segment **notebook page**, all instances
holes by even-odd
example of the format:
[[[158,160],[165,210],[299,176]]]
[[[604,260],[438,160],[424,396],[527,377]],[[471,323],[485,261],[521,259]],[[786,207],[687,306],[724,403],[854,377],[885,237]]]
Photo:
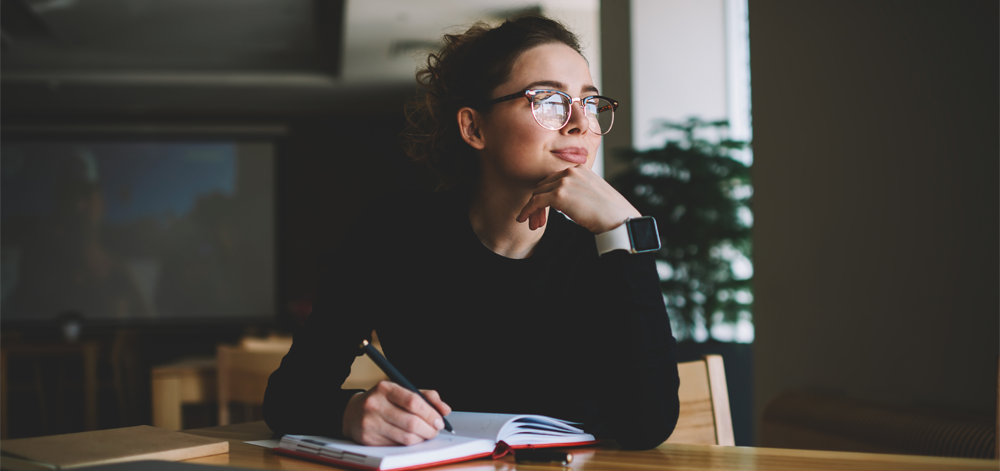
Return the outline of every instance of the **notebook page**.
[[[435,438],[419,444],[407,447],[393,447],[404,449],[391,454],[382,459],[381,469],[404,468],[428,463],[432,463],[464,457],[491,453],[495,447],[495,443],[491,440],[472,439],[458,436],[447,433],[441,433]],[[418,451],[413,451],[414,446],[418,448],[421,444],[426,446]]]
[[[581,434],[585,431],[573,425],[581,425],[566,421],[543,416],[531,415],[522,415],[508,421],[505,426],[501,431],[501,436],[506,436],[513,433],[523,432],[545,434]]]
[[[476,412],[460,412],[454,411],[446,417],[451,424],[456,434],[462,436],[486,439],[496,442],[499,441],[500,433],[504,426],[507,422],[518,417],[518,415],[514,414],[480,413]]]
[[[523,415],[508,421],[500,432],[500,438],[510,446],[564,443],[574,443],[594,441],[596,437],[575,426],[579,424],[543,416],[531,415]]]
[[[360,445],[352,441],[340,440],[317,436],[285,435],[281,447],[294,451],[305,452],[328,458],[386,469],[430,463],[478,454],[492,452],[495,446],[492,440],[482,440],[442,433],[433,439],[412,446],[368,446]]]
[[[492,440],[498,442],[502,440],[511,445],[543,444],[550,443],[573,443],[594,441],[595,437],[574,426],[578,424],[543,416],[468,412],[452,412],[447,418],[458,435]]]

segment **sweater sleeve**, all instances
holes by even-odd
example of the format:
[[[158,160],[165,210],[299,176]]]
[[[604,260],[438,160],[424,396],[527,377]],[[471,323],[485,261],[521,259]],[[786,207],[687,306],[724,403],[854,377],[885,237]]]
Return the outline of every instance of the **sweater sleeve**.
[[[318,295],[312,312],[305,323],[295,331],[292,347],[283,359],[279,367],[269,378],[263,405],[264,420],[275,433],[289,433],[327,436],[341,438],[343,414],[349,399],[361,390],[342,390],[341,386],[350,373],[351,366],[359,351],[358,344],[364,339],[370,339],[374,324],[364,313],[350,308],[357,303],[352,299],[363,288],[352,282],[348,273],[338,269],[329,271],[323,278],[323,291]]]
[[[385,212],[372,210],[379,204],[371,204],[356,227],[365,227],[364,231],[351,231],[330,259],[318,284],[319,289],[311,313],[304,324],[295,330],[292,346],[275,372],[270,376],[264,398],[263,413],[267,425],[276,433],[308,434],[342,438],[343,413],[350,398],[361,391],[340,389],[350,372],[353,362],[361,353],[359,345],[363,339],[371,340],[371,333],[377,326],[375,313],[385,307],[386,297],[377,294],[386,282],[378,276],[384,264],[379,261],[385,251],[359,249],[383,246],[391,231],[385,227],[384,219],[374,216]]]
[[[648,449],[659,445],[671,435],[677,422],[679,408],[678,391],[679,383],[676,346],[665,307],[653,256],[649,254],[628,254],[621,250],[603,255],[599,261],[606,291],[604,310],[610,317],[609,337],[603,350],[603,362],[597,369],[605,374],[598,378],[599,404],[604,416],[608,435],[626,449]]]

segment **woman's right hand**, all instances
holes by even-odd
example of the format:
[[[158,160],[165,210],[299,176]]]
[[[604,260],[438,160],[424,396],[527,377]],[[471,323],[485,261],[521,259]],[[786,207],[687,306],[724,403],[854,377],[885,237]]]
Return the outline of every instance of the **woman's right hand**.
[[[345,410],[342,430],[344,435],[363,445],[373,446],[386,445],[412,445],[435,437],[444,426],[442,415],[450,414],[451,408],[441,400],[437,392],[432,390],[421,390],[422,394],[435,406],[432,407],[418,395],[394,383],[387,381],[382,381],[366,392],[356,394],[349,401]]]

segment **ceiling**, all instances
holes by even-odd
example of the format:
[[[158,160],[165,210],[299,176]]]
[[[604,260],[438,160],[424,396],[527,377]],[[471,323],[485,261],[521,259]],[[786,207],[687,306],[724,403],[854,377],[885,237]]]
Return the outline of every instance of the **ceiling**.
[[[411,77],[419,55],[440,45],[442,33],[462,30],[477,21],[497,22],[518,13],[544,11],[543,2],[528,3],[505,0],[445,0],[423,1],[387,0],[159,0],[0,0],[3,35],[2,69],[5,75],[12,73],[45,73],[50,74],[168,72],[206,73],[225,72],[269,73],[323,73],[349,80],[388,80]]]
[[[0,65],[5,111],[18,108],[124,106],[137,110],[176,106],[204,106],[205,88],[235,95],[225,99],[209,96],[209,101],[222,100],[227,107],[291,99],[309,102],[316,93],[339,94],[338,101],[379,85],[413,88],[414,71],[429,51],[439,46],[443,33],[461,31],[478,20],[493,23],[523,12],[583,11],[596,20],[597,0],[540,0],[533,2],[497,0],[0,0],[1,49]],[[265,97],[263,90],[288,90],[289,97]],[[183,89],[199,89],[185,96]]]
[[[472,0],[458,1],[440,0],[420,2],[401,0],[380,0],[376,1],[348,1],[346,7],[344,62],[344,78],[348,80],[395,79],[412,80],[415,68],[430,50],[440,47],[442,34],[462,31],[477,21],[498,23],[508,17],[527,12],[541,13],[545,10],[540,2],[532,3],[497,0]]]

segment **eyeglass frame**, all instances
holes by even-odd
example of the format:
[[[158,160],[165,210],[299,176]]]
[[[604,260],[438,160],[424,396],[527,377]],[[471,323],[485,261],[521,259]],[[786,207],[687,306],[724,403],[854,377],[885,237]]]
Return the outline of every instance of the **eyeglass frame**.
[[[528,100],[529,104],[533,104],[532,100],[533,96],[541,92],[552,92],[560,95],[570,100],[569,110],[565,122],[558,128],[552,129],[540,123],[532,108],[532,116],[536,123],[545,129],[556,131],[560,130],[568,125],[572,117],[573,104],[579,102],[583,108],[584,100],[595,98],[603,99],[609,102],[612,107],[612,121],[607,131],[603,132],[597,132],[598,135],[606,135],[612,129],[614,121],[614,114],[619,106],[619,102],[606,96],[596,95],[574,98],[567,93],[559,90],[549,89],[527,89],[522,91],[489,100],[484,103],[490,105],[512,100],[522,97],[522,96]],[[588,130],[593,131],[588,124]]]

